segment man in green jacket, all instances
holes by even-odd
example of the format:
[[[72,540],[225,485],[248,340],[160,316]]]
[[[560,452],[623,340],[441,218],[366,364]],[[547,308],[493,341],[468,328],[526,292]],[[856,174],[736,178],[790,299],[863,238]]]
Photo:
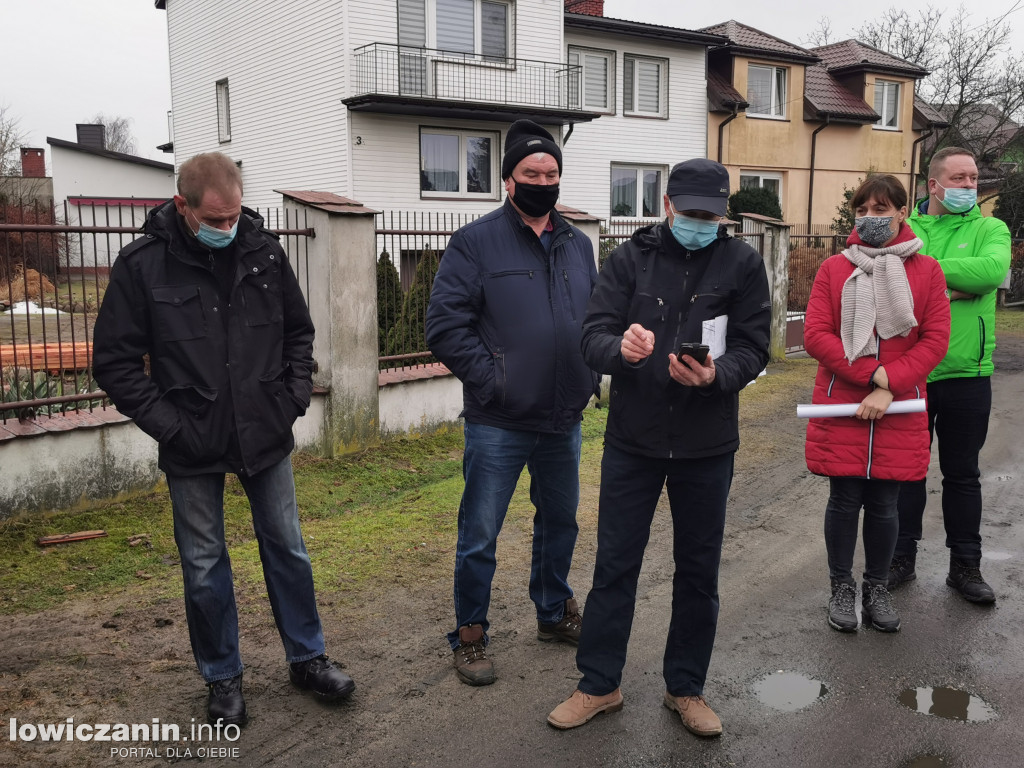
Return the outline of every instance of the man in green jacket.
[[[978,457],[986,438],[991,404],[992,353],[995,347],[995,314],[997,287],[1003,282],[1010,265],[1010,233],[1002,220],[982,215],[977,205],[978,169],[972,152],[951,146],[935,153],[929,166],[928,199],[920,202],[907,221],[923,244],[921,252],[935,257],[944,272],[951,305],[951,336],[947,355],[928,377],[927,392],[930,432],[938,440],[940,468],[943,476],[942,510],[951,564],[946,582],[967,600],[976,603],[993,603],[996,595],[980,574],[982,498]],[[889,589],[915,579],[915,559],[927,497],[925,480],[903,484],[899,498],[900,529],[890,573]]]

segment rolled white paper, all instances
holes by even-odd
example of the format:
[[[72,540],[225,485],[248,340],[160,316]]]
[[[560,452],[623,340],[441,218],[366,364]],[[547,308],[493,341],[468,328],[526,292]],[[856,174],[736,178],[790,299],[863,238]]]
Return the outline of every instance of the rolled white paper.
[[[855,415],[861,403],[852,403],[850,404],[797,404],[797,417],[804,418],[847,417]],[[924,412],[926,408],[925,400],[921,398],[892,402],[886,411],[886,415]]]

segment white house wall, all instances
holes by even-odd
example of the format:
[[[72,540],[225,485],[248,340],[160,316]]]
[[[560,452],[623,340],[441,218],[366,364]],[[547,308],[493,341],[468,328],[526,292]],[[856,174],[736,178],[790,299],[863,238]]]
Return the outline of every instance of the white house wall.
[[[219,0],[215,3],[168,0],[166,10],[168,23],[175,158],[176,166],[199,152],[222,151],[241,163],[245,188],[244,203],[250,206],[281,206],[274,189],[317,189],[345,194],[347,173],[347,110],[343,104],[345,70],[351,54],[345,48],[347,3],[312,0]],[[228,79],[231,119],[231,141],[219,142],[215,82]]]
[[[707,111],[705,53],[704,47],[662,43],[647,43],[637,38],[584,33],[570,29],[566,31],[566,47],[575,46],[614,51],[616,68],[615,87],[616,112],[587,123],[577,123],[563,150],[564,172],[561,184],[563,202],[606,220],[610,214],[610,180],[612,163],[670,168],[677,162],[697,157],[707,157]],[[624,116],[622,106],[623,54],[635,54],[668,59],[667,120]]]

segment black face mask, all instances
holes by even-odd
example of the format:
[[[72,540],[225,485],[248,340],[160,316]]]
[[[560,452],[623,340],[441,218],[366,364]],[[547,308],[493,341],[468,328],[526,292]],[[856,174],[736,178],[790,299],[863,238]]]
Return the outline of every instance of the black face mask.
[[[554,207],[559,195],[559,184],[543,185],[527,184],[516,181],[514,194],[511,199],[524,214],[531,217],[540,217],[550,212]]]

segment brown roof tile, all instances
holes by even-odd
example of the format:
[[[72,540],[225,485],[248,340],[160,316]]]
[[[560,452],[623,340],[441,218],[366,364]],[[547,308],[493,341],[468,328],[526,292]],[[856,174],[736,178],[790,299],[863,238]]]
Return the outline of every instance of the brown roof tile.
[[[759,54],[767,58],[778,58],[808,62],[816,62],[819,58],[808,50],[733,20],[702,28],[698,31],[727,37],[730,42],[725,48],[733,48],[746,52]]]
[[[862,69],[889,72],[916,78],[927,76],[928,71],[912,63],[857,40],[851,39],[810,49],[812,53],[820,57],[831,72]]]
[[[284,196],[314,207],[330,212],[343,213],[377,213],[379,212],[364,206],[359,202],[330,192],[306,190],[295,191],[283,190],[273,190]]]
[[[823,64],[805,67],[805,99],[813,114],[807,117],[818,118],[828,117],[844,120],[852,120],[860,122],[875,122],[881,118],[863,99],[859,98],[838,82],[829,72]]]
[[[748,102],[732,85],[725,77],[716,72],[709,70],[707,74],[707,93],[711,111],[715,112],[720,111],[732,112],[734,107],[743,110],[748,106]]]

